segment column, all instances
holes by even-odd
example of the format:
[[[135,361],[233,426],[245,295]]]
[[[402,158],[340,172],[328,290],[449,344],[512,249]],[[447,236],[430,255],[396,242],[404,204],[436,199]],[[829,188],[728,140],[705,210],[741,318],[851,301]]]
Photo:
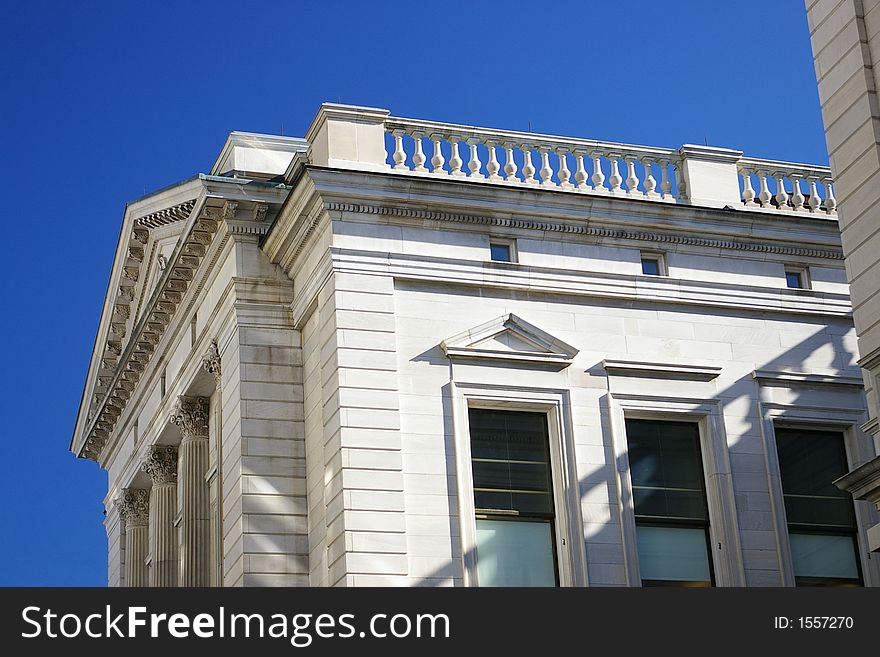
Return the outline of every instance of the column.
[[[175,523],[177,512],[177,466],[178,456],[176,448],[167,446],[153,446],[142,468],[152,479],[152,486],[149,503],[149,540],[152,563],[150,573],[150,585],[156,587],[173,587],[178,585],[178,538]]]
[[[125,564],[124,569],[125,585],[129,587],[144,587],[149,585],[148,570],[146,560],[149,548],[149,492],[145,489],[128,488],[123,490],[122,496],[115,501],[118,510],[125,523]]]
[[[209,489],[205,479],[209,465],[208,416],[209,402],[207,398],[181,396],[170,418],[171,422],[179,427],[182,439],[179,448],[178,477],[180,488],[180,542],[179,585],[188,587],[210,586],[210,514]]]

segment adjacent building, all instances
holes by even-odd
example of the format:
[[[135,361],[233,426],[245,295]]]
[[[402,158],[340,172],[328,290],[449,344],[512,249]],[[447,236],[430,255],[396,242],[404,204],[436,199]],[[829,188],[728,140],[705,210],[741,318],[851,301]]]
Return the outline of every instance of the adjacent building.
[[[880,378],[880,110],[876,92],[880,74],[875,68],[880,60],[880,3],[876,0],[806,0],[807,13],[831,167],[835,174],[841,194],[839,218],[859,345],[871,419],[861,428],[874,438],[875,448],[880,449],[880,404],[877,391]],[[880,457],[857,468],[838,481],[838,485],[858,498],[871,501],[880,509]],[[880,552],[880,524],[868,530],[868,549]]]
[[[877,585],[880,576],[866,533],[878,520],[877,510],[831,483],[875,458],[858,355],[831,174],[825,167],[748,158],[738,151],[693,145],[659,148],[397,118],[380,109],[324,104],[303,139],[232,132],[212,169],[128,205],[71,449],[107,470],[106,520],[110,585],[343,586],[384,585],[736,586]]]

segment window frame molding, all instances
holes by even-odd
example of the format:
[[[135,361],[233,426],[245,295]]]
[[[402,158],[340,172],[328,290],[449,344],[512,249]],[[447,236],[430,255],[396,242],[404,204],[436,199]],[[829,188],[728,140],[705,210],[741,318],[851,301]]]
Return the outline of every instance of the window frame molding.
[[[784,274],[795,274],[799,276],[801,285],[798,287],[792,287],[788,286],[786,277],[786,289],[795,290],[812,290],[812,279],[810,273],[809,265],[785,265],[784,270]]]
[[[518,264],[518,252],[516,238],[489,236],[489,262],[497,263]],[[491,257],[491,249],[493,245],[506,246],[508,249],[509,260],[497,260]]]
[[[860,438],[861,432],[860,426],[866,414],[865,408],[835,407],[825,407],[785,404],[763,401],[758,404],[769,486],[772,519],[777,541],[777,550],[782,586],[796,587],[795,580],[776,441],[775,427],[840,432],[843,437],[848,466],[850,471],[874,457]],[[880,586],[880,572],[877,565],[878,559],[868,559],[867,529],[875,522],[870,516],[870,509],[854,500],[854,510],[856,519],[858,555],[864,587]]]
[[[665,277],[669,277],[668,269],[666,259],[666,253],[661,251],[651,250],[640,250],[640,269],[639,276],[647,276],[655,278]],[[658,274],[645,274],[643,270],[643,260],[656,260],[658,264]]]
[[[698,426],[705,487],[709,516],[709,534],[715,587],[740,587],[746,585],[745,575],[724,420],[722,402],[716,399],[676,398],[647,395],[609,393],[610,422],[619,502],[618,508],[623,545],[625,574],[628,586],[641,587],[636,528],[625,423],[627,419],[642,419],[662,421],[695,422]]]
[[[547,418],[554,511],[554,524],[559,587],[580,587],[588,585],[585,549],[578,482],[575,461],[570,395],[568,390],[552,388],[461,383],[452,382],[451,386],[453,409],[453,438],[456,473],[463,580],[465,586],[478,586],[476,544],[476,514],[474,501],[468,412],[470,408],[479,408],[546,413]]]

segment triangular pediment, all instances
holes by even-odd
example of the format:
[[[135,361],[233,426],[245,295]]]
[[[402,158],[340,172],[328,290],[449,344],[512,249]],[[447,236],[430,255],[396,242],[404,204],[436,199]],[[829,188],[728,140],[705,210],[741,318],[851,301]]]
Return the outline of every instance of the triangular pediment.
[[[553,364],[564,367],[570,364],[578,352],[575,348],[545,331],[512,314],[506,314],[444,340],[440,346],[444,353],[452,359],[481,359],[511,361],[539,364]]]

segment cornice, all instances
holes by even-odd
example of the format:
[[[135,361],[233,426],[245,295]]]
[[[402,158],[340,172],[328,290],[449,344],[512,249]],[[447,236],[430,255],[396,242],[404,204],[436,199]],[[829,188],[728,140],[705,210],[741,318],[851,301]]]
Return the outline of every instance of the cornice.
[[[280,202],[279,190],[263,185],[266,195],[241,201],[210,197],[182,233],[179,242],[150,298],[126,348],[122,352],[106,389],[110,391],[99,398],[97,412],[86,429],[84,438],[73,445],[74,451],[81,457],[99,460],[140,379],[148,369],[148,365],[174,317],[188,315],[226,240],[263,235],[270,223],[267,219],[271,204]],[[219,230],[222,236],[218,249],[208,249]],[[203,276],[197,276],[196,272],[203,269],[204,257],[211,257]]]
[[[794,385],[821,385],[863,387],[863,380],[861,376],[851,376],[835,372],[821,373],[812,372],[810,373],[791,371],[755,370],[752,375],[755,380],[764,385],[782,385],[787,387]]]
[[[656,378],[701,381],[710,381],[716,378],[721,374],[722,368],[715,366],[703,366],[675,363],[665,363],[606,359],[602,361],[602,366],[608,374],[613,375],[646,378]]]
[[[329,201],[324,203],[324,209],[334,211],[402,217],[423,220],[452,222],[537,230],[542,231],[584,235],[642,242],[656,242],[755,252],[759,252],[840,260],[844,259],[842,250],[815,249],[798,247],[790,247],[762,242],[754,242],[697,237],[650,231],[638,231],[533,219],[426,210],[386,204],[373,205]],[[300,244],[305,241],[306,235]]]
[[[87,428],[85,440],[78,455],[97,461],[129,399],[137,385],[163,334],[189,286],[218,226],[221,215],[218,209],[209,207],[199,211],[197,217],[192,217],[189,229],[180,240],[127,343],[111,372],[104,373],[105,381],[99,376],[99,384],[104,384],[105,391],[100,396],[96,412]]]
[[[862,368],[866,370],[871,371],[880,365],[880,346],[858,360],[857,364]]]
[[[855,499],[867,500],[875,504],[880,503],[880,457],[876,457],[833,482],[839,489],[849,491]]]

